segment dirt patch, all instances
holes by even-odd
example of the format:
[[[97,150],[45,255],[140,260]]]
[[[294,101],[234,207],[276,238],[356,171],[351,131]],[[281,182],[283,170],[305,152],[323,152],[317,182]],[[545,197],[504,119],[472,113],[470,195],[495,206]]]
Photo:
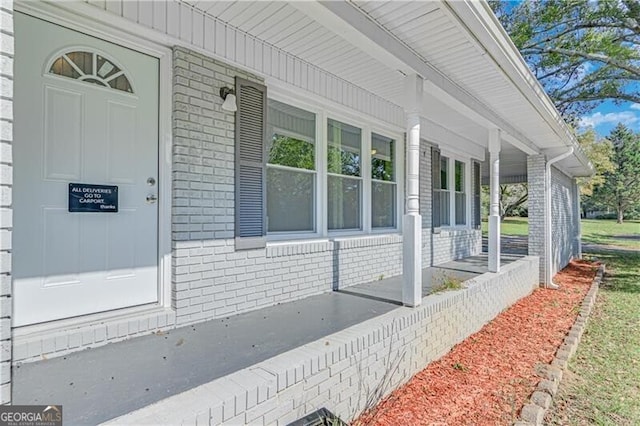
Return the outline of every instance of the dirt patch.
[[[354,421],[354,425],[485,425],[512,424],[517,418],[517,414],[540,380],[536,370],[549,363],[575,320],[581,303],[592,282],[597,266],[593,263],[582,261],[573,261],[555,277],[555,282],[562,286],[559,290],[538,289],[509,308],[480,330],[455,347],[441,359],[432,363],[403,386],[395,391],[379,404]]]

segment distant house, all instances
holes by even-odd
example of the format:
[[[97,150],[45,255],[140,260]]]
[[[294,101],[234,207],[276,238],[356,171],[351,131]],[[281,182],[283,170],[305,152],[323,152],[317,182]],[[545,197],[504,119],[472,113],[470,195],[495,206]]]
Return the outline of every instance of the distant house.
[[[1,3],[0,86],[1,159],[1,276],[2,402],[11,402],[11,364],[52,357],[145,334],[237,314],[402,274],[404,306],[416,307],[422,304],[421,271],[426,267],[481,254],[480,181],[489,178],[494,196],[499,183],[529,183],[529,255],[539,257],[539,275],[529,279],[550,285],[552,275],[580,253],[579,200],[576,179],[594,171],[562,119],[485,2],[281,2],[143,1],[31,2],[5,0]],[[492,202],[487,270],[497,275],[501,269],[499,220],[496,199]],[[83,203],[92,211],[69,212],[70,183],[85,189]]]

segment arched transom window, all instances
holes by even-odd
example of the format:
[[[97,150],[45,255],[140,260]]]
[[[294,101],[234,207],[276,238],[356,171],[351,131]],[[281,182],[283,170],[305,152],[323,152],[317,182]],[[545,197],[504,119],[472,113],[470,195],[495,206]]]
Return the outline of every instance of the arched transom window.
[[[73,51],[63,54],[54,60],[49,70],[50,73],[94,84],[105,87],[130,93],[134,93],[132,87],[124,71],[109,60],[97,53],[84,51]]]

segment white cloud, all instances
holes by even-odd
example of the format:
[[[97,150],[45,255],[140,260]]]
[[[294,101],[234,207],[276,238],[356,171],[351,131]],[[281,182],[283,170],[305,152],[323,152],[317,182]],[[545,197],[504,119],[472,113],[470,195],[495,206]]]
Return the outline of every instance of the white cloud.
[[[636,110],[640,110],[640,103],[634,103],[630,105],[630,108]]]
[[[597,112],[590,115],[584,116],[580,119],[579,126],[582,127],[596,127],[603,124],[613,124],[622,123],[627,126],[631,126],[640,121],[640,117],[633,111],[623,111],[619,112],[612,112],[604,114]],[[635,104],[630,107],[633,109],[640,110],[640,104]]]

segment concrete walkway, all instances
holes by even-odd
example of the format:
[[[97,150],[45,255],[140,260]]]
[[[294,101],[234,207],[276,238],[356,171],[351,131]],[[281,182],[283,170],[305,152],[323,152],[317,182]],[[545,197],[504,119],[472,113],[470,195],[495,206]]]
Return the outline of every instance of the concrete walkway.
[[[528,255],[528,236],[509,236],[501,235],[501,253],[505,254],[524,255]],[[484,253],[488,252],[488,241],[487,237],[483,237],[482,245]]]
[[[197,324],[84,351],[58,358],[20,365],[13,368],[13,404],[63,404],[65,425],[96,424],[121,415],[226,375],[398,308],[401,303],[401,277],[393,277],[247,313]],[[427,295],[433,287],[446,277],[455,277],[461,280],[472,278],[486,272],[487,256],[478,256],[425,269],[423,273],[423,295]],[[517,259],[505,257],[504,263]]]

